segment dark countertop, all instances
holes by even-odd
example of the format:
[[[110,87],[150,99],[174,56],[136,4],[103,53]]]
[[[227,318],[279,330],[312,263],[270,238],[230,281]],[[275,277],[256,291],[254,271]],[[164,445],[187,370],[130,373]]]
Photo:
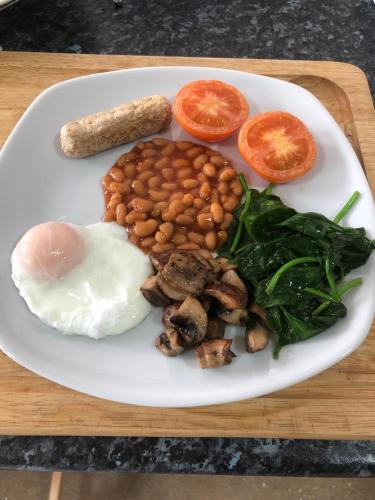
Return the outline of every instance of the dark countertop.
[[[131,54],[293,59],[335,60],[352,63],[364,70],[374,92],[375,64],[375,44],[374,33],[375,7],[372,0],[309,0],[265,1],[231,0],[219,2],[195,0],[175,2],[171,0],[117,0],[117,7],[112,0],[87,0],[79,2],[72,0],[23,0],[0,13],[0,45],[2,50],[120,54]],[[108,470],[120,472],[156,472],[294,475],[375,475],[375,443],[370,441],[320,441],[267,439],[137,438],[89,437],[0,437],[0,468],[39,470]]]

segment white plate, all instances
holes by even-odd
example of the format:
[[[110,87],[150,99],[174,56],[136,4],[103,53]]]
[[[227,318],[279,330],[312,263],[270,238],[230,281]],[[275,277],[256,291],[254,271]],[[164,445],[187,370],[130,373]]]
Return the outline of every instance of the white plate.
[[[69,387],[94,396],[126,403],[157,406],[192,406],[228,402],[261,395],[295,384],[328,368],[346,356],[361,344],[369,330],[373,316],[375,299],[374,258],[352,275],[365,277],[365,284],[345,297],[349,315],[326,332],[307,341],[284,348],[278,361],[272,360],[272,346],[254,355],[244,353],[243,330],[231,331],[235,338],[233,349],[238,355],[231,365],[215,370],[200,370],[192,352],[173,359],[165,357],[153,347],[154,337],[161,332],[160,309],[155,309],[139,327],[122,335],[97,341],[77,336],[64,336],[44,325],[28,310],[10,279],[10,254],[17,240],[31,226],[45,221],[64,219],[83,224],[98,222],[104,212],[100,179],[117,157],[132,146],[124,146],[84,160],[75,160],[64,157],[59,148],[59,129],[68,120],[115,106],[146,95],[161,94],[172,99],[178,89],[189,81],[199,79],[220,79],[236,86],[249,99],[251,114],[272,110],[283,110],[293,113],[305,122],[317,141],[319,153],[316,168],[303,179],[275,189],[286,203],[301,211],[317,211],[333,217],[356,188],[362,193],[360,200],[345,222],[353,226],[365,226],[373,239],[375,235],[375,211],[370,190],[356,156],[344,135],[332,117],[315,97],[300,87],[278,80],[248,73],[212,68],[178,67],[162,67],[125,70],[82,77],[55,85],[44,92],[33,102],[13,131],[4,147],[0,161],[0,345],[3,351],[19,363],[42,376]],[[249,173],[237,151],[235,137],[216,145],[219,151],[233,160],[237,168]],[[175,123],[164,135],[174,140],[187,137]],[[265,185],[257,176],[249,175],[250,184],[260,187]]]

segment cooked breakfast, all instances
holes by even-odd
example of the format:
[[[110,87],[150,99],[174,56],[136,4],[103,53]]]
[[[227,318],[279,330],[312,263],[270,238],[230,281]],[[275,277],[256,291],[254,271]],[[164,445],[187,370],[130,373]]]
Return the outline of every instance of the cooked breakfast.
[[[150,311],[150,306],[138,289],[144,280],[150,273],[151,266],[147,257],[134,245],[127,241],[125,230],[116,224],[106,224],[102,222],[86,226],[81,226],[59,222],[47,222],[28,230],[18,243],[12,255],[12,279],[31,311],[45,323],[66,334],[77,334],[84,335],[97,339],[109,335],[116,335],[132,328],[142,321]]]
[[[122,155],[102,179],[106,209],[103,221],[114,221],[127,228],[130,240],[145,252],[161,252],[177,248],[189,250],[203,248],[213,251],[226,241],[228,228],[233,218],[232,213],[240,202],[243,190],[231,162],[216,151],[203,145],[185,141],[176,142],[158,137],[149,141],[136,144],[131,151]]]
[[[81,158],[124,144],[131,142],[167,129],[172,119],[171,107],[168,100],[164,96],[154,95],[124,104],[109,110],[103,111],[71,121],[63,126],[61,130],[61,146],[63,151],[67,156]]]
[[[231,350],[233,338],[226,338],[228,326],[240,327],[243,349],[252,354],[264,350],[275,334],[278,338],[273,351],[276,359],[284,346],[310,338],[326,330],[348,313],[341,297],[362,282],[361,278],[341,282],[349,272],[365,263],[375,247],[375,241],[368,239],[364,228],[344,227],[339,223],[359,198],[356,191],[332,221],[319,213],[299,213],[274,194],[272,184],[262,191],[250,188],[243,174],[238,174],[230,160],[206,144],[197,144],[186,140],[174,141],[166,137],[152,137],[134,145],[131,150],[124,152],[102,178],[105,207],[103,222],[86,226],[49,221],[30,229],[17,244],[11,259],[13,281],[32,312],[44,322],[66,334],[80,334],[95,338],[119,334],[139,324],[154,306],[162,308],[161,319],[163,330],[154,341],[156,348],[170,358],[194,350],[200,368],[213,368],[230,364],[237,355]],[[178,91],[173,104],[174,118],[186,132],[204,142],[219,142],[240,130],[236,146],[251,169],[266,180],[280,184],[299,178],[311,170],[316,163],[317,149],[314,138],[301,120],[285,111],[273,111],[255,115],[248,120],[249,106],[245,96],[231,85],[215,80],[202,80],[188,83]],[[61,146],[67,156],[81,158],[158,133],[168,128],[172,119],[171,105],[165,97],[154,95],[67,123],[61,130]]]

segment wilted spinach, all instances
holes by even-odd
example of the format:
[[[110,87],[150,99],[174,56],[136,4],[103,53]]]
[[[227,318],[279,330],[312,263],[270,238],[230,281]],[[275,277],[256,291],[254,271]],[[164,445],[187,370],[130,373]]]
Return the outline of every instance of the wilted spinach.
[[[271,186],[262,192],[248,187],[242,174],[240,179],[245,191],[246,201],[235,211],[233,221],[229,229],[227,243],[219,250],[219,254],[227,257],[238,265],[238,271],[253,289],[255,300],[258,305],[265,309],[269,325],[280,337],[273,353],[276,359],[283,346],[304,340],[320,333],[332,326],[341,318],[346,315],[346,309],[341,300],[343,294],[361,283],[361,278],[339,286],[337,282],[352,270],[364,264],[375,247],[375,242],[368,239],[364,228],[352,228],[342,227],[339,223],[358,198],[359,193],[355,192],[338,214],[333,221],[318,213],[298,213],[293,209],[286,206],[278,196],[273,195]]]

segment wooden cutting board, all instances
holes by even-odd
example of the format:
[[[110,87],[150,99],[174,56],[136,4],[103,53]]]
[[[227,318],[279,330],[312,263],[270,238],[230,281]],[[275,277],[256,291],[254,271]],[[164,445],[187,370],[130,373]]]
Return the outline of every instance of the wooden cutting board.
[[[113,403],[84,395],[51,382],[28,371],[0,353],[0,433],[31,435],[125,435],[148,436],[216,436],[348,439],[375,439],[375,331],[374,326],[369,336],[354,354],[324,373],[288,389],[263,397],[236,403],[188,409],[150,408]],[[28,105],[42,90],[62,80],[88,74],[133,67],[168,65],[191,65],[221,67],[268,75],[298,84],[315,94],[328,109],[343,129],[358,155],[366,171],[370,184],[375,188],[375,114],[366,78],[361,70],[352,65],[334,62],[158,57],[49,54],[0,52],[0,147]]]

